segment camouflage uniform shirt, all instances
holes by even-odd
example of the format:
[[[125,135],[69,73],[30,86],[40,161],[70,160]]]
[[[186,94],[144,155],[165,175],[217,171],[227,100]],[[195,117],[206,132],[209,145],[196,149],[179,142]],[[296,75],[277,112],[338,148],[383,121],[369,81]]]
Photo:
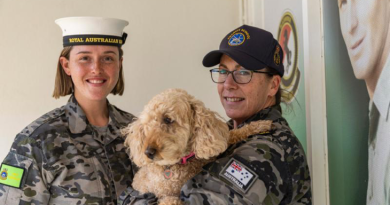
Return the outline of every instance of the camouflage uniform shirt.
[[[123,145],[124,140],[121,136],[120,129],[132,121],[134,117],[130,114],[120,110],[108,103],[109,121],[105,134],[100,133],[93,129],[73,95],[67,104],[44,115],[29,125],[20,133],[16,137],[10,151],[4,160],[3,164],[23,168],[25,171],[19,188],[2,185],[0,179],[0,204],[12,205],[17,204],[48,204],[65,205],[88,204],[115,204],[119,195],[131,184],[133,176],[131,163]]]
[[[287,122],[276,108],[268,108],[261,111],[246,121],[242,124],[257,120],[272,120],[275,128],[271,132],[259,134],[251,136],[246,140],[231,146],[213,162],[203,167],[202,172],[186,183],[182,189],[181,198],[188,204],[214,204],[223,205],[227,204],[258,205],[270,205],[281,204],[286,205],[311,204],[311,181],[304,151],[297,138],[289,127]]]

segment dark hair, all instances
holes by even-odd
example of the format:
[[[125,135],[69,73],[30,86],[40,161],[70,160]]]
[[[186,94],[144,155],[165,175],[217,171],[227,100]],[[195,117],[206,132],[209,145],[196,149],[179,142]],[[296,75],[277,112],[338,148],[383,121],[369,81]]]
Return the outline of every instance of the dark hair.
[[[57,99],[62,96],[65,96],[70,94],[73,93],[73,83],[71,77],[66,74],[60,62],[60,60],[58,60],[57,69],[55,80],[55,87],[53,93],[53,97]],[[121,64],[118,81],[111,93],[115,95],[117,94],[122,95],[124,91],[124,82],[123,69],[123,65]],[[70,53],[72,49],[72,46],[67,46],[69,47],[64,47],[61,53],[59,58],[64,57],[69,60]],[[121,48],[117,48],[119,49],[119,59],[121,59],[123,55],[123,51]]]
[[[275,97],[275,104],[272,106],[274,107],[282,113],[281,104],[282,102],[286,102],[285,101],[283,96],[286,96],[282,94],[283,92],[283,91],[280,85],[277,92],[274,97]],[[264,71],[269,72],[268,75],[270,79],[275,75],[279,75],[279,74],[275,69],[268,67],[267,66],[264,70]]]

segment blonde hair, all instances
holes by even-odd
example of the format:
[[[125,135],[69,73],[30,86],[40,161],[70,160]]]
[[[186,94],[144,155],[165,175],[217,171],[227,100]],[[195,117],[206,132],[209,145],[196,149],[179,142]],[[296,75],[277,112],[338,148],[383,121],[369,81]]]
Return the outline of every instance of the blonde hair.
[[[59,97],[68,95],[73,93],[73,83],[71,77],[66,74],[60,62],[60,60],[58,60],[57,69],[55,80],[55,85],[54,89],[53,94],[52,96],[56,99],[60,98]],[[124,88],[123,65],[121,64],[118,81],[114,88],[111,92],[112,94],[117,95],[115,94],[123,95],[124,89]],[[64,57],[69,60],[70,52],[72,50],[72,46],[67,46],[69,47],[64,47],[61,53],[59,58]],[[121,48],[117,48],[119,49],[119,59],[121,59],[123,55],[123,51]]]

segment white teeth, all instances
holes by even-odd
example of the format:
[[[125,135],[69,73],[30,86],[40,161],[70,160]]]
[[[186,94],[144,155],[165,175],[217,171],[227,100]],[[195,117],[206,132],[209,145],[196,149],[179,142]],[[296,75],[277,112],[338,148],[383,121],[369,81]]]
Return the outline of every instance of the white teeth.
[[[103,80],[89,80],[89,82],[94,84],[103,83]]]
[[[241,101],[244,99],[242,98],[228,98],[227,96],[226,100],[230,102],[234,102]]]

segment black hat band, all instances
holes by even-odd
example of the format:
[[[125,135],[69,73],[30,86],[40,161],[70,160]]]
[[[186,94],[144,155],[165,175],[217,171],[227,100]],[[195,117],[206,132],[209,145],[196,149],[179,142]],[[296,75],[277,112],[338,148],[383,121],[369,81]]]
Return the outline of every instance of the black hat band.
[[[105,35],[76,35],[64,36],[63,39],[63,46],[65,47],[77,45],[105,45],[121,47],[125,42],[127,37],[127,33],[123,33],[122,37]]]

